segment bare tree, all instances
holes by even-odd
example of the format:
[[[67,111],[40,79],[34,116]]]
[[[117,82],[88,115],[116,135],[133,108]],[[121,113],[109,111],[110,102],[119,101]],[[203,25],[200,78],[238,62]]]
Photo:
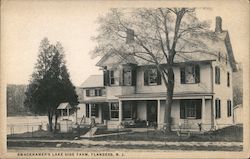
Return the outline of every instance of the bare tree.
[[[117,53],[123,56],[132,56],[143,61],[147,64],[154,65],[160,73],[166,87],[166,104],[164,118],[164,123],[166,127],[166,131],[171,131],[171,107],[173,99],[174,85],[174,70],[173,72],[174,60],[176,55],[188,58],[187,54],[194,53],[200,53],[200,52],[213,54],[207,50],[209,50],[204,42],[196,37],[201,34],[206,34],[205,30],[209,27],[209,23],[206,21],[202,22],[197,18],[195,8],[158,8],[154,9],[144,8],[138,8],[136,9],[112,9],[104,16],[99,17],[98,21],[99,25],[98,34],[94,39],[97,43],[97,45],[91,53],[94,57],[100,55],[104,55],[108,53]],[[212,38],[217,38],[209,35]]]

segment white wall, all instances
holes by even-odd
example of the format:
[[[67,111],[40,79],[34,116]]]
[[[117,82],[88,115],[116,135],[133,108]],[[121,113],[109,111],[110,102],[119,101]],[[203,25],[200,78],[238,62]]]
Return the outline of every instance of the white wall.
[[[225,127],[231,124],[233,124],[233,98],[232,79],[232,70],[228,61],[227,65],[225,61],[218,62],[220,61],[216,61],[214,62],[213,63],[213,69],[214,71],[215,69],[215,67],[218,66],[220,67],[220,84],[215,84],[215,71],[214,72],[213,74],[214,78],[213,77],[214,89],[214,102],[213,100],[214,112],[215,110],[215,101],[216,99],[220,99],[221,101],[221,118],[217,119],[215,119],[215,123],[218,127],[219,128]],[[229,118],[227,115],[227,100],[231,100],[231,114],[232,114]],[[231,73],[230,74],[230,87],[227,87],[227,72]],[[215,114],[214,115],[215,117]]]
[[[175,79],[175,85],[174,92],[176,93],[195,92],[199,92],[210,93],[212,92],[211,77],[211,66],[208,64],[201,64],[200,67],[200,83],[194,84],[181,84],[180,75],[180,68],[178,67],[174,67]],[[143,67],[139,67],[137,70],[137,79],[136,92],[139,93],[149,93],[162,92],[166,92],[166,88],[162,79],[161,85],[151,86],[144,86],[144,69]]]
[[[171,110],[172,124],[173,124],[172,128],[178,128],[179,124],[180,124],[184,122],[184,119],[180,119],[180,100],[174,100],[172,106]],[[203,126],[204,129],[209,130],[211,127],[211,101],[213,100],[205,100],[205,110],[206,114],[204,116],[202,113],[202,118],[205,118],[205,122]],[[165,104],[166,106],[165,101],[161,101],[160,112],[160,124],[163,124],[164,122],[164,118]],[[188,121],[191,126],[191,128],[198,129],[198,123],[202,123],[202,119],[189,119]]]

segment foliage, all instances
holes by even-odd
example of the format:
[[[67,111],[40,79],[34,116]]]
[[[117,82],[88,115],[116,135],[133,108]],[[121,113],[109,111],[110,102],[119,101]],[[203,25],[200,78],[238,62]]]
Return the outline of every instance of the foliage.
[[[20,85],[8,84],[7,87],[7,116],[27,115],[32,115],[28,111],[26,107],[25,108],[23,103],[25,98],[25,91],[27,87],[26,85]]]
[[[43,113],[47,113],[49,121],[50,129],[52,131],[52,119],[55,115],[55,125],[57,121],[57,112],[56,110],[59,104],[63,102],[69,102],[74,108],[78,102],[76,93],[75,88],[71,82],[70,77],[67,70],[64,59],[64,53],[62,45],[59,42],[55,45],[49,44],[48,38],[44,38],[41,42],[39,50],[38,60],[35,66],[35,69],[32,75],[32,78],[26,92],[26,98],[24,104],[33,112],[38,113],[36,114]]]

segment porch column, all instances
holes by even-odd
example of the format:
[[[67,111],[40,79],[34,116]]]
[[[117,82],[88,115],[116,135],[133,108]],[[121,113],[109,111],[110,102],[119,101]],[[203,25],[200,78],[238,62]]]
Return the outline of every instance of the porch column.
[[[91,118],[91,110],[92,104],[89,104],[89,118]],[[91,121],[91,120],[90,119],[90,121]]]
[[[160,127],[159,123],[160,125],[160,111],[161,113],[160,108],[160,100],[157,100],[157,120],[158,128]]]
[[[202,123],[205,124],[205,118],[206,114],[205,109],[205,97],[203,97],[202,100]]]
[[[122,121],[122,102],[123,101],[119,100],[119,125]]]

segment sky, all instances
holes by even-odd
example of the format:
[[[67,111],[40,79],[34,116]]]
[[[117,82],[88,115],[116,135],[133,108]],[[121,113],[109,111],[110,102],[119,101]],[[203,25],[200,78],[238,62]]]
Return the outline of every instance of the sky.
[[[105,13],[112,7],[140,7],[151,6],[149,7],[177,6],[181,5],[193,7],[207,7],[212,9],[200,10],[197,15],[201,20],[212,20],[211,29],[214,29],[214,21],[216,16],[221,16],[223,20],[222,25],[223,29],[229,31],[230,36],[233,49],[236,60],[240,62],[247,63],[246,58],[248,46],[248,24],[246,18],[248,21],[248,11],[246,5],[241,1],[220,1],[215,4],[211,1],[196,3],[179,2],[174,3],[161,1],[156,2],[148,1],[119,1],[121,2],[113,1],[55,1],[50,0],[46,1],[35,1],[27,0],[19,1],[10,0],[1,2],[1,72],[7,84],[28,84],[37,59],[39,44],[44,37],[48,37],[49,41],[54,44],[58,41],[62,43],[65,53],[66,64],[70,74],[72,82],[76,86],[80,86],[88,76],[103,73],[95,65],[100,58],[91,59],[90,51],[94,49],[95,42],[90,39],[97,34],[96,30],[98,26],[96,22],[97,18]]]

